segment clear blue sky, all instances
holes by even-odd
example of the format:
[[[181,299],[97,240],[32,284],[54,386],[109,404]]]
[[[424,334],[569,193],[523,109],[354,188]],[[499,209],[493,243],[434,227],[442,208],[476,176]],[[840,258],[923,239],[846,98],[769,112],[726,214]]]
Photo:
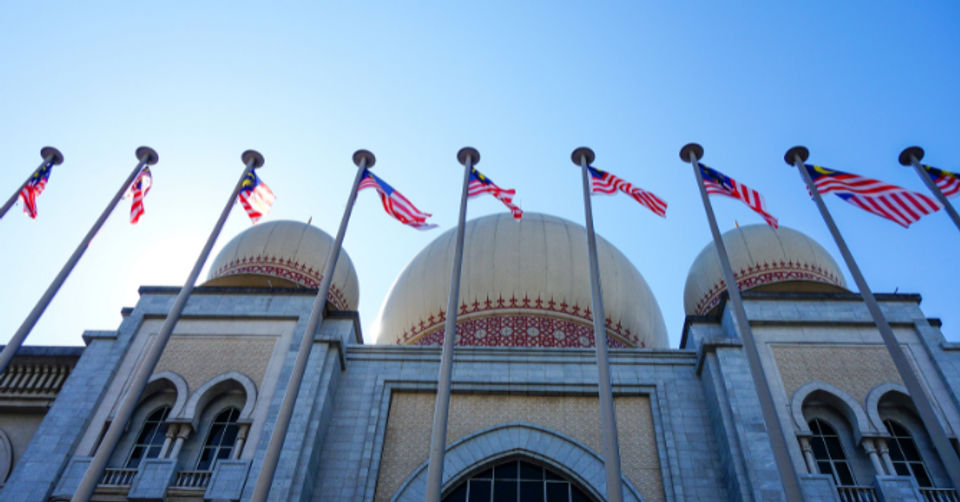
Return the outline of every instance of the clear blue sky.
[[[441,229],[418,233],[385,216],[373,193],[362,192],[344,245],[359,271],[362,323],[367,335],[393,279],[419,250],[456,221],[460,173],[454,153],[469,144],[482,154],[481,169],[501,186],[516,188],[524,208],[583,222],[578,172],[569,159],[572,148],[587,144],[597,152],[596,164],[658,194],[670,203],[665,221],[625,197],[595,198],[596,229],[629,257],[646,278],[659,302],[675,347],[683,324],[682,293],[688,267],[710,238],[691,170],[677,158],[679,147],[692,140],[705,145],[704,162],[761,191],[781,223],[811,235],[840,259],[796,172],[781,161],[786,149],[798,143],[810,147],[813,162],[924,190],[916,175],[895,161],[902,148],[919,143],[933,165],[956,171],[960,77],[960,4],[953,2],[626,2],[622,3],[496,2],[452,6],[444,2],[346,2],[332,6],[287,2],[219,2],[168,3],[6,2],[0,21],[0,190],[6,198],[38,164],[40,146],[55,145],[66,155],[39,201],[40,217],[33,222],[16,208],[0,221],[4,290],[0,311],[0,342],[10,337],[134,164],[134,148],[146,143],[161,155],[141,224],[129,226],[127,201],[121,204],[27,341],[31,344],[80,344],[83,329],[116,329],[120,308],[136,303],[138,285],[181,285],[241,169],[240,152],[255,147],[267,157],[261,175],[279,197],[270,219],[308,220],[334,234],[353,174],[352,151],[365,147],[378,155],[377,172],[435,218]],[[926,315],[943,318],[947,338],[960,341],[957,253],[960,233],[941,212],[906,229],[831,198],[827,201],[875,292],[920,292]],[[736,200],[714,199],[723,229],[762,220]],[[216,250],[250,224],[240,208],[235,208]],[[471,218],[505,209],[490,197],[471,202]]]

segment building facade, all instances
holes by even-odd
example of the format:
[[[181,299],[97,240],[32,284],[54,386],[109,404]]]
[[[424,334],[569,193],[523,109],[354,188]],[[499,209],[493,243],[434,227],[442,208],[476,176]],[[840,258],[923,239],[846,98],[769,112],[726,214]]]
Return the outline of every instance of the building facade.
[[[519,224],[504,214],[469,222],[443,480],[445,501],[601,501],[606,493],[584,234],[579,224],[529,212]],[[194,291],[94,496],[94,500],[249,500],[258,475],[332,239],[318,229],[293,221],[257,225],[231,241],[214,261],[208,282]],[[838,265],[821,246],[795,230],[752,226],[731,230],[725,237],[796,473],[806,500],[960,501],[861,298],[846,290]],[[685,293],[686,316],[680,348],[668,348],[665,325],[655,298],[632,263],[610,244],[600,240],[600,256],[625,499],[633,501],[784,501],[783,488],[741,341],[734,328],[715,252],[708,245],[690,268]],[[356,312],[359,287],[351,261],[343,255],[335,273],[327,316],[317,332],[269,497],[277,501],[408,501],[423,500],[452,249],[450,231],[423,250],[400,275],[382,308],[374,344],[365,344]],[[77,486],[142,357],[179,291],[175,287],[144,287],[116,331],[86,331],[84,348],[24,348],[0,380],[0,473],[6,476],[0,499],[14,501],[68,500]],[[926,388],[956,451],[960,422],[960,344],[945,341],[937,320],[924,317],[917,294],[880,294],[882,308]]]

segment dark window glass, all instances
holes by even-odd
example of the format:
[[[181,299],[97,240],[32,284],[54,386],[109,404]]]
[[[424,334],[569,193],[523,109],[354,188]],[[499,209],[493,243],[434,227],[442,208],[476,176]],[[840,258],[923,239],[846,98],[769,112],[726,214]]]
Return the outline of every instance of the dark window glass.
[[[504,480],[498,479],[494,481],[494,501],[515,501],[517,497],[517,487],[518,489],[516,478]]]
[[[228,459],[232,454],[238,432],[237,421],[239,417],[239,411],[232,407],[223,411],[217,415],[209,431],[200,456],[198,460],[196,470],[201,471],[208,471],[212,469],[216,459]]]
[[[516,479],[517,475],[518,467],[518,462],[511,462],[506,464],[495,467],[494,472],[495,478],[502,479]]]
[[[559,475],[541,466],[521,461],[505,462],[475,475],[458,486],[444,498],[444,502],[587,502],[591,500],[584,492]]]
[[[569,502],[569,485],[565,483],[547,483],[546,488],[546,502]]]
[[[448,495],[445,500],[452,502],[467,502],[466,496],[467,494],[467,484],[463,484],[458,488]]]
[[[888,446],[895,470],[899,475],[912,476],[920,487],[929,487],[933,486],[921,456],[911,433],[907,428],[892,420],[883,420],[891,438],[888,442]]]
[[[525,501],[529,500],[536,501],[542,501],[544,496],[544,483],[541,481],[521,481],[519,493],[520,497],[519,501]]]
[[[473,480],[468,483],[469,495],[469,502],[490,502],[492,493],[490,481],[477,480]]]
[[[170,406],[164,406],[149,415],[145,420],[126,464],[126,468],[137,468],[143,459],[155,458],[159,456],[164,441],[167,428],[166,420],[170,410]]]
[[[542,480],[544,475],[544,469],[538,466],[522,462],[520,464],[520,478],[527,480]]]
[[[820,419],[815,419],[809,422],[809,426],[813,435],[810,439],[813,451],[820,473],[831,475],[837,485],[844,486],[855,485],[855,480],[846,458],[838,435],[831,425]]]

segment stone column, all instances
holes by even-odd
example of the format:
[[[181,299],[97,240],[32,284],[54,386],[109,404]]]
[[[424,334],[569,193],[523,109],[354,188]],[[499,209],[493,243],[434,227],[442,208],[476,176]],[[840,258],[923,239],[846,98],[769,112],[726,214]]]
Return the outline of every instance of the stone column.
[[[184,442],[190,435],[193,431],[192,426],[185,423],[180,425],[176,434],[176,438],[169,456],[169,458],[174,459],[178,458]]]
[[[233,451],[231,455],[231,459],[235,460],[239,459],[250,427],[250,423],[239,423],[238,426],[238,432]]]
[[[868,455],[875,470],[878,475],[883,475],[887,474],[879,458],[875,444],[875,440],[872,438],[863,438],[860,444]]]
[[[169,424],[168,422],[167,427],[165,434],[165,439],[160,452],[157,458],[166,458],[176,434],[178,428],[178,424]]]
[[[808,437],[802,436],[798,438],[808,470],[808,474],[816,474],[819,472],[810,441]]]
[[[889,439],[878,438],[876,441],[880,455],[887,470],[890,475],[897,475],[896,470],[892,461],[889,451],[888,443]]]

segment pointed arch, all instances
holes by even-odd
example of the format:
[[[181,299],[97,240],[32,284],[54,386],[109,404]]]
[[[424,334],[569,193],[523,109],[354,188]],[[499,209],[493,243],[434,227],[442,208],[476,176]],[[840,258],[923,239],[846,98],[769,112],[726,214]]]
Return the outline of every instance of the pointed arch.
[[[597,500],[605,500],[606,486],[604,464],[601,456],[578,441],[563,434],[534,424],[523,422],[514,422],[483,429],[456,441],[448,446],[444,457],[443,474],[443,491],[447,492],[464,478],[470,476],[481,466],[509,458],[529,458],[568,478]],[[427,461],[413,471],[391,498],[391,502],[421,501],[426,489]],[[627,478],[622,478],[625,502],[644,502],[642,496]]]
[[[251,418],[257,397],[256,385],[250,378],[243,374],[235,371],[231,371],[212,378],[202,385],[191,395],[182,412],[177,418],[181,420],[188,420],[196,426],[201,413],[208,403],[220,395],[232,389],[240,389],[245,395],[244,404],[240,412],[239,420],[246,420]]]
[[[149,380],[142,395],[144,399],[165,387],[172,387],[175,391],[176,395],[175,400],[171,405],[170,417],[175,417],[182,411],[186,403],[189,393],[188,386],[184,378],[175,372],[169,371],[161,371],[152,375]]]
[[[791,413],[799,434],[810,435],[811,431],[803,413],[804,404],[810,397],[819,397],[832,406],[846,418],[852,428],[858,443],[862,436],[875,434],[881,430],[873,427],[862,406],[846,392],[834,386],[824,382],[809,382],[796,390],[791,401]]]
[[[910,403],[910,407],[912,411],[917,412],[913,408],[912,400],[906,387],[900,384],[888,383],[883,383],[873,388],[869,393],[866,400],[866,410],[871,423],[878,431],[886,432],[886,428],[880,415],[879,410],[880,405],[884,398],[893,395],[901,397],[904,402]]]

